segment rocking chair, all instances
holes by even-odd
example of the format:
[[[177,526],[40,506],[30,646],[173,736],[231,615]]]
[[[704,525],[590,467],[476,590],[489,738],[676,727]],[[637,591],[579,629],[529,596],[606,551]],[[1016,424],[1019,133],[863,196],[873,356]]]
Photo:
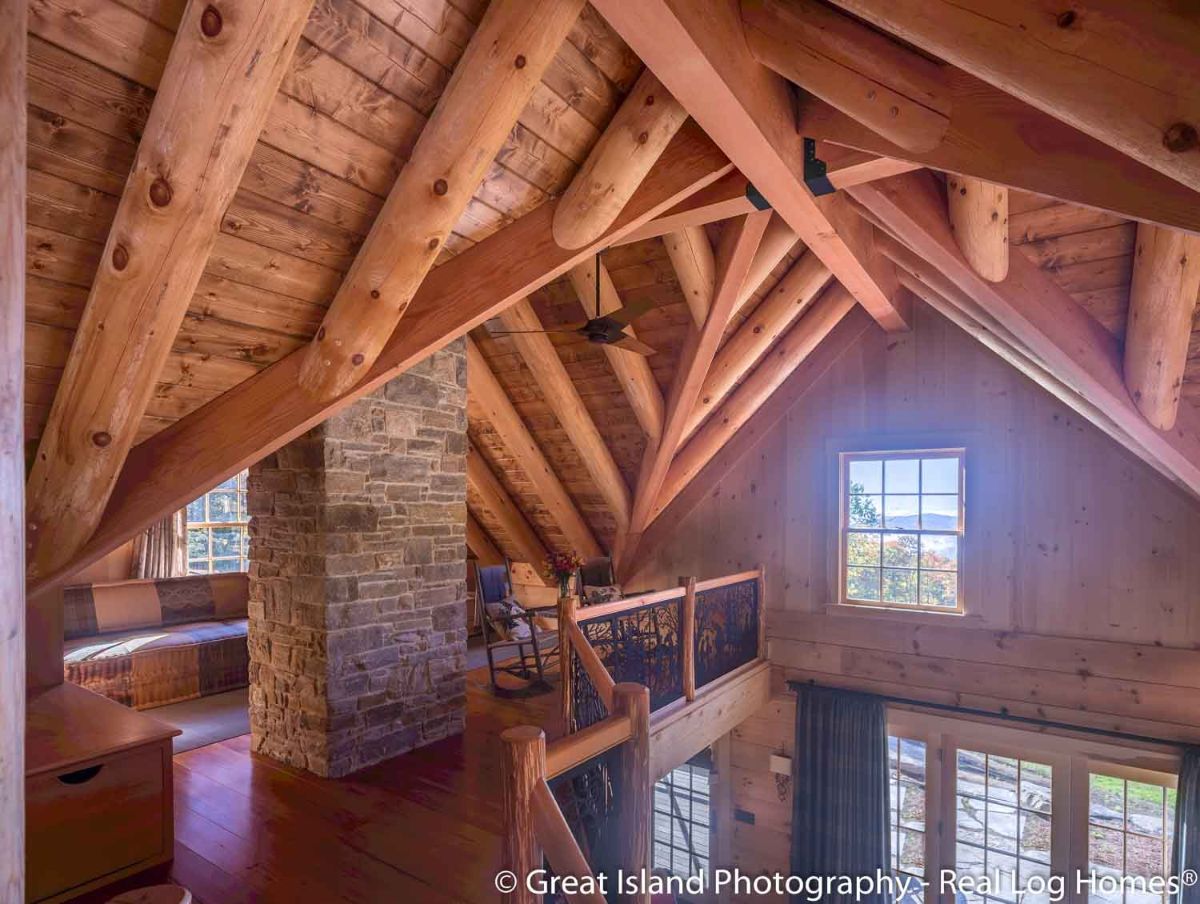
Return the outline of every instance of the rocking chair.
[[[492,689],[497,696],[508,697],[532,696],[551,690],[545,679],[543,652],[553,640],[550,632],[540,632],[535,622],[535,613],[527,611],[513,597],[510,565],[507,559],[503,565],[482,567],[475,562],[477,618],[481,627],[487,656]],[[526,681],[525,686],[516,688],[505,687],[496,682],[498,672]],[[497,651],[510,651],[515,647],[516,657],[497,662]]]

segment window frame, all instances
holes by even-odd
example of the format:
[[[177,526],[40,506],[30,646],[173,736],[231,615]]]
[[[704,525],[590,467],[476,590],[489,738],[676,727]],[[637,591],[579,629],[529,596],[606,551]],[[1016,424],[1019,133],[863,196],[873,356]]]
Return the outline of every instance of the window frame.
[[[677,854],[695,860],[702,859],[696,850],[694,833],[697,828],[705,829],[707,855],[700,867],[700,872],[707,872],[712,868],[714,856],[714,764],[703,752],[668,771],[653,783],[651,799],[652,823],[651,830],[651,869],[655,868],[655,855],[661,843],[670,850],[669,857],[673,868]],[[659,786],[665,784],[668,796],[674,801],[677,797],[677,791],[690,797],[689,816],[685,818],[681,815],[659,810],[657,806],[657,793]],[[693,837],[690,851],[674,844],[674,828],[677,822],[685,825]],[[702,803],[696,800],[698,793],[694,787],[695,771],[706,772],[708,779],[708,792],[701,796],[707,799]],[[659,816],[665,817],[671,837],[669,842],[659,842],[656,830]],[[674,781],[675,772],[688,769],[688,782],[686,788]],[[703,807],[708,823],[702,826],[694,819],[698,807]],[[680,875],[672,870],[672,875]]]
[[[947,446],[918,448],[896,448],[888,450],[842,450],[837,453],[837,584],[836,605],[893,612],[919,613],[962,616],[968,613],[964,593],[963,567],[965,559],[965,536],[967,451],[965,446]],[[919,459],[953,458],[958,460],[958,505],[957,526],[956,530],[938,530],[887,528],[882,525],[878,530],[853,529],[849,523],[849,463],[859,460],[885,461],[914,458]],[[956,536],[957,540],[957,559],[955,573],[956,607],[921,604],[918,585],[918,603],[902,603],[859,599],[849,596],[847,584],[849,561],[849,537],[853,532],[895,534]],[[918,468],[917,498],[920,505],[923,476]],[[886,495],[886,465],[880,493],[881,498]],[[916,570],[919,583],[921,570],[919,558]]]
[[[908,708],[888,706],[887,735],[926,743],[925,821],[926,825],[925,878],[929,885],[926,904],[954,900],[938,896],[940,870],[955,868],[957,833],[956,787],[958,750],[965,749],[1049,764],[1053,769],[1051,789],[1051,874],[1070,877],[1088,870],[1089,780],[1092,773],[1175,788],[1180,760],[1177,747],[1169,744],[1129,743],[1015,727],[997,722],[940,716]],[[1086,896],[1074,894],[1074,882],[1067,880],[1067,902],[1086,902]]]
[[[184,507],[187,573],[190,576],[248,572],[249,554],[248,470],[244,470],[211,488]],[[188,516],[188,509],[197,502],[203,500],[206,519],[211,515],[209,497],[217,492],[234,494],[238,519],[233,521],[192,521]],[[240,535],[238,556],[213,556],[213,530],[230,528],[238,530]],[[207,538],[207,554],[203,557],[191,556],[190,539],[192,530],[204,530]],[[234,561],[240,566],[232,571],[217,571],[214,563]],[[203,562],[208,566],[206,571],[193,571],[193,562]],[[235,480],[235,485],[232,489],[225,486],[231,480]]]

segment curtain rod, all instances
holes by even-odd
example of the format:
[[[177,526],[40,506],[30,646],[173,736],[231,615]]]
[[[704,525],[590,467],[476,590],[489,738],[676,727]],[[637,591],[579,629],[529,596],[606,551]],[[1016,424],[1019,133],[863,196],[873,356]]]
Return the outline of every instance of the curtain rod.
[[[977,716],[985,718],[1058,729],[1140,743],[1166,746],[1179,750],[1187,749],[1190,745],[1185,742],[1107,729],[1075,725],[1059,721],[1016,715],[1005,711],[997,712],[949,704],[931,702],[894,695],[840,688],[832,685],[824,685],[809,679],[804,681],[788,680],[788,686],[793,690],[809,687],[838,691],[876,698],[885,702],[903,704],[938,711]]]

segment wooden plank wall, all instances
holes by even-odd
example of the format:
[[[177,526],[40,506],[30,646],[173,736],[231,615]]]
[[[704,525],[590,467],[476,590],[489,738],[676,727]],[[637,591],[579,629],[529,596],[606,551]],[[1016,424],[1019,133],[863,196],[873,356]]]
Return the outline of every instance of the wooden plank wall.
[[[661,587],[683,573],[704,577],[763,563],[767,569],[768,636],[777,694],[785,694],[784,679],[799,679],[1139,733],[1163,738],[1200,741],[1200,517],[1200,505],[925,306],[919,305],[912,334],[886,336],[872,331],[712,490],[638,584]],[[831,611],[836,591],[836,452],[864,440],[881,448],[963,444],[968,450],[964,563],[966,617]],[[786,814],[767,766],[768,755],[790,750],[793,713],[786,695],[735,730],[732,754],[733,807],[755,813],[755,825],[732,821],[734,858],[748,868],[786,868]]]
[[[25,253],[26,85],[25,0],[0,0],[0,20],[6,24],[0,35],[0,121],[7,123],[0,135],[0,690],[0,901],[24,901],[24,764],[25,696],[20,691],[24,684],[25,637],[24,574],[24,457],[22,447],[22,425]]]

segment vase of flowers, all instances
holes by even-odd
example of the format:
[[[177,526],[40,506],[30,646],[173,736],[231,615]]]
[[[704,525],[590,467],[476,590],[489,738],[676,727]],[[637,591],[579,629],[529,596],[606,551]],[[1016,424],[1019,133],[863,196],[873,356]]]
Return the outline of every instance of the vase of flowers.
[[[545,572],[546,576],[557,580],[559,587],[560,598],[564,598],[569,595],[570,578],[582,566],[583,562],[581,558],[573,552],[566,553],[554,552],[547,556]]]

